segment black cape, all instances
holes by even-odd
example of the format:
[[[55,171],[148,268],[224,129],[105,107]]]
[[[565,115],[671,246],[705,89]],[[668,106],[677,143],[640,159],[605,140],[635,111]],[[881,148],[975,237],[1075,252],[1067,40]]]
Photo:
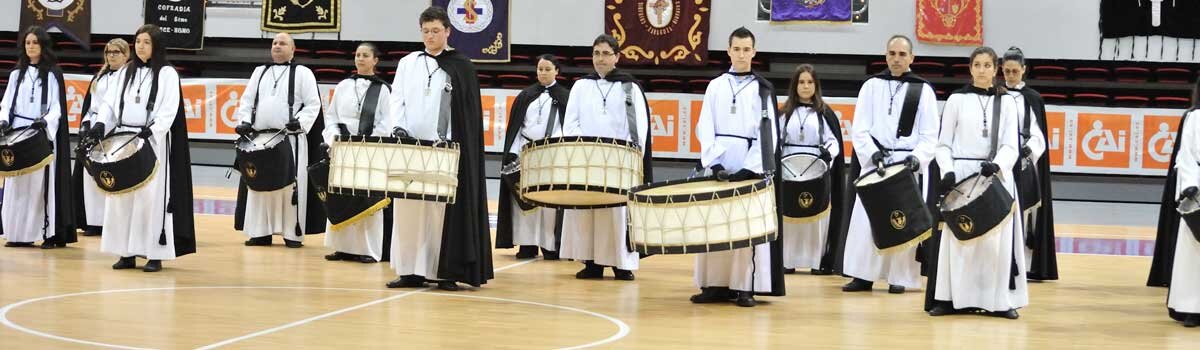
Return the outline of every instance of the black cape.
[[[167,183],[170,194],[170,199],[166,206],[167,212],[172,214],[173,233],[176,257],[182,256],[196,252],[196,242],[193,209],[193,187],[187,125],[187,119],[184,106],[184,101],[181,97],[179,104],[175,107],[177,112],[169,132],[168,145],[168,153],[166,162],[169,169]],[[181,90],[181,84],[172,88]],[[165,237],[161,237],[160,242],[164,241]]]
[[[88,228],[87,224],[86,215],[87,209],[84,200],[84,181],[89,181],[83,177],[86,171],[83,167],[83,160],[86,155],[82,153],[82,148],[73,153],[75,160],[72,170],[72,191],[74,206],[75,221],[77,228],[82,229]],[[102,75],[95,76],[89,84],[87,92],[85,95],[81,110],[81,117],[86,116],[90,109],[92,98],[93,87],[100,78],[105,75],[113,75],[117,71],[110,71]]]
[[[513,105],[510,110],[504,144],[503,165],[517,160],[518,156],[508,152],[520,134],[529,105],[536,100],[546,88],[536,83],[521,91],[514,100]],[[501,188],[499,194],[498,212],[495,248],[513,248],[513,196],[518,190],[515,183],[511,183],[507,178],[501,176]],[[551,118],[547,127],[552,128],[555,122],[564,119],[570,91],[560,84],[555,84],[548,89],[552,102],[558,109],[558,115]],[[557,210],[556,215],[555,233],[556,241],[560,243],[562,230],[562,210]],[[536,138],[542,135],[529,135]]]
[[[847,226],[844,219],[849,214],[845,207],[846,167],[844,158],[845,152],[844,144],[840,122],[836,114],[827,104],[821,114],[830,131],[836,138],[839,151],[831,163],[830,173],[832,178],[830,212],[826,247],[820,263],[820,269],[837,273],[841,272]]]
[[[1169,287],[1171,282],[1176,244],[1181,217],[1177,211],[1176,185],[1177,181],[1176,158],[1182,143],[1182,131],[1188,116],[1195,108],[1184,113],[1180,120],[1179,128],[1170,159],[1167,176],[1165,180],[1158,220],[1154,254],[1146,286],[1159,287]]]
[[[1027,274],[1027,278],[1035,280],[1059,280],[1055,244],[1055,232],[1053,214],[1053,204],[1049,155],[1048,148],[1036,162],[1036,166],[1041,189],[1041,205],[1037,210],[1037,221],[1033,227],[1025,227],[1026,238],[1025,243],[1026,247],[1032,249],[1031,266]],[[1045,104],[1040,94],[1032,88],[1026,86],[1020,89],[1009,90],[1021,92],[1027,105],[1042,132],[1044,144],[1049,145]],[[1019,174],[1019,161],[1014,170],[1014,174]]]
[[[768,272],[771,276],[771,289],[767,291],[755,291],[755,295],[770,296],[786,296],[786,291],[783,258],[783,243],[784,238],[782,234],[783,216],[777,209],[775,215],[777,231],[776,239],[769,243],[771,260]],[[781,165],[780,161],[783,154],[783,143],[780,139],[778,132],[782,130],[779,122],[778,108],[775,115],[771,116],[776,132],[772,158],[774,165],[775,173],[771,175],[771,181],[777,186],[782,183],[782,172],[778,171]],[[768,79],[757,72],[752,73],[759,85],[759,98],[767,101],[772,106],[779,106],[774,86]],[[775,189],[776,205],[778,209],[782,200],[781,191]]]
[[[304,234],[317,234],[324,233],[326,229],[326,213],[319,197],[317,189],[308,180],[306,219],[303,229]],[[323,141],[322,134],[325,126],[323,108],[318,106],[318,115],[312,126],[305,135],[307,146],[308,163],[298,167],[298,171],[304,171],[310,166],[320,161],[323,157],[320,145]],[[238,193],[234,221],[234,229],[240,231],[244,230],[245,214],[245,205],[248,188],[244,182],[239,177]],[[238,165],[234,164],[235,170]]]
[[[448,50],[435,57],[441,69],[446,73],[453,88],[451,92],[451,138],[460,145],[457,193],[455,203],[446,206],[437,279],[464,283],[478,287],[494,277],[492,261],[484,169],[483,121],[480,91],[476,70],[469,58],[455,50]]]

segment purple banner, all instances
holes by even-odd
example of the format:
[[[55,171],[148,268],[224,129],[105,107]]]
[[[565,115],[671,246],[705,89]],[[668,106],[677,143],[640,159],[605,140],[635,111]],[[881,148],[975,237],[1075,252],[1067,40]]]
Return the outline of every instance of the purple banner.
[[[509,9],[509,0],[433,0],[432,5],[446,8],[453,30],[449,40],[449,45],[469,57],[475,62],[510,62]]]
[[[816,21],[847,22],[851,21],[852,8],[850,0],[772,0],[771,21]]]

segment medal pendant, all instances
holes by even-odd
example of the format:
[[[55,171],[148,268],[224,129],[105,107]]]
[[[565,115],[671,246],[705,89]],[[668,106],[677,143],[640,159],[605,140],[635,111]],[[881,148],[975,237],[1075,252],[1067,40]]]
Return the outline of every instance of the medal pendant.
[[[737,113],[737,109],[736,105],[731,105],[730,110],[730,114],[735,114]]]

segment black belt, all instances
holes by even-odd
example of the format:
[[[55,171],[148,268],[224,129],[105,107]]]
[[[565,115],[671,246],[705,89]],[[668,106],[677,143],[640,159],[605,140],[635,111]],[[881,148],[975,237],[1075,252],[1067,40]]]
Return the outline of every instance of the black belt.
[[[33,118],[27,117],[13,113],[12,116],[16,118],[33,121],[34,120],[38,119],[37,118]]]
[[[748,142],[751,142],[755,140],[755,138],[752,138],[738,135],[726,134],[722,134],[718,133],[714,136],[721,137],[730,137],[735,138],[742,139]]]
[[[952,159],[957,161],[958,160],[978,161],[989,161],[989,159],[981,158],[968,158],[952,157]]]
[[[784,143],[783,146],[788,147],[794,147],[813,148],[819,148],[822,146],[814,145],[806,145],[798,144]]]

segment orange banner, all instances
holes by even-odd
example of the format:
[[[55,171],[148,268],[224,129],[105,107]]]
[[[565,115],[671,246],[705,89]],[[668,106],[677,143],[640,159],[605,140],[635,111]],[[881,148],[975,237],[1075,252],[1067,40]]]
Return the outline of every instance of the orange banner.
[[[1077,166],[1090,167],[1128,168],[1130,164],[1130,151],[1128,139],[1131,133],[1131,119],[1129,115],[1118,114],[1078,113],[1077,135],[1079,135],[1078,152],[1075,157]]]

